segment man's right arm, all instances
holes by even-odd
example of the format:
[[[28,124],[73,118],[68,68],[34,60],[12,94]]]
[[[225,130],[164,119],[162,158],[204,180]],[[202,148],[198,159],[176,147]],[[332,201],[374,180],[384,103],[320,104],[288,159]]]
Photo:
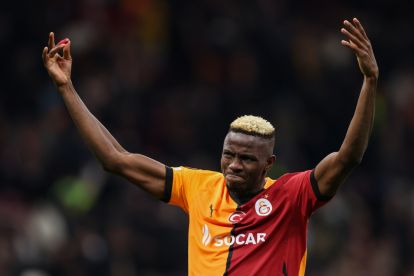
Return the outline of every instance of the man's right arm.
[[[158,198],[161,198],[164,189],[165,175],[166,174],[164,165],[152,159],[140,154],[132,154],[123,149],[115,139],[103,126],[88,109],[78,95],[71,83],[58,88],[70,115],[85,142],[100,162],[105,170],[123,176],[133,183],[137,185]]]
[[[88,109],[79,96],[73,86],[70,78],[72,61],[70,53],[70,41],[55,46],[53,32],[49,37],[49,47],[45,47],[43,51],[43,58],[44,64],[49,74],[56,85],[63,99],[69,113],[85,142],[100,162],[105,170],[122,176],[151,194],[158,198],[162,198],[164,191],[166,175],[165,165],[143,155],[137,154],[132,154],[126,151]],[[63,49],[63,56],[59,56],[58,52]]]

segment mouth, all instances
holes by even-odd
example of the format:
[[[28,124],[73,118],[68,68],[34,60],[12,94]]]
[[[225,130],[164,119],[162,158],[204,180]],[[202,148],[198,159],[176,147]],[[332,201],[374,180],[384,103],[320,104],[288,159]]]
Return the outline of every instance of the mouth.
[[[240,176],[232,174],[226,174],[225,177],[228,182],[240,182],[245,180]]]

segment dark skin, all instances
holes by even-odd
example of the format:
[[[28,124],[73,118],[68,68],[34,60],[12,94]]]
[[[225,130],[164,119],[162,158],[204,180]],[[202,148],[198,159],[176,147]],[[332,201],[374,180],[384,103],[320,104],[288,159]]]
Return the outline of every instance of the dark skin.
[[[87,145],[101,163],[105,170],[122,176],[143,189],[157,198],[161,198],[163,194],[166,174],[165,167],[162,163],[140,154],[131,153],[125,150],[99,121],[89,111],[77,93],[72,84],[71,77],[72,59],[70,51],[71,42],[68,40],[66,44],[55,44],[54,34],[50,32],[48,44],[44,49],[42,54],[44,65],[62,98],[70,115]],[[367,147],[374,119],[376,89],[379,72],[371,44],[360,22],[355,18],[351,21],[344,20],[341,31],[346,39],[340,42],[355,54],[364,79],[354,114],[343,142],[339,150],[328,155],[315,167],[315,176],[321,194],[329,196],[335,194],[340,184],[344,182],[354,167],[360,163]],[[251,194],[263,188],[266,173],[275,161],[273,153],[273,145],[267,145],[258,137],[229,132],[224,142],[222,161],[222,170],[227,180],[229,189],[238,195]]]
[[[222,172],[225,177],[228,189],[234,193],[239,198],[249,194],[253,195],[262,190],[265,183],[265,178],[268,171],[275,162],[276,158],[273,154],[274,143],[274,139],[266,139],[261,137],[249,135],[237,132],[230,131],[226,136],[223,146],[223,150],[221,160],[221,168]]]

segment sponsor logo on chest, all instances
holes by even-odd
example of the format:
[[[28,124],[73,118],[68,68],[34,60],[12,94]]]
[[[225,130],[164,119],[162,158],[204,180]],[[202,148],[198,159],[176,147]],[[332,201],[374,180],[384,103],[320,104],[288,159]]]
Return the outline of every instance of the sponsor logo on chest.
[[[202,240],[203,246],[207,246],[211,244],[215,247],[227,246],[231,246],[235,244],[240,245],[255,245],[266,241],[266,233],[255,233],[251,232],[245,233],[241,233],[237,235],[231,235],[231,234],[223,236],[224,235],[219,235],[212,238],[208,226],[205,224],[202,229],[203,236]]]
[[[226,235],[220,235],[212,236],[211,231],[206,223],[202,228],[202,239],[201,241],[204,246],[212,246],[216,247],[238,245],[256,245],[262,243],[266,241],[267,234],[263,232],[253,232],[255,231],[241,233],[234,235],[230,234]],[[251,211],[246,212],[239,210],[234,211],[229,215],[227,219],[229,223],[235,224],[242,223],[248,216],[252,216],[257,217],[253,221],[249,220],[252,224],[252,228],[255,229],[254,224],[258,223],[259,218],[265,217],[271,214],[273,207],[271,203],[268,199],[267,194],[263,197],[256,200],[255,204],[251,207]],[[209,209],[212,209],[211,205]]]
[[[220,235],[212,236],[209,228],[206,223],[202,228],[202,243],[205,247],[211,245],[215,247],[238,245],[256,245],[265,242],[267,234],[263,232],[250,232],[240,233],[236,235],[229,234],[227,235]],[[261,217],[267,216],[272,212],[273,208],[271,202],[266,198],[260,198],[255,202],[254,207],[254,212],[248,212],[247,215],[244,211],[237,210],[231,213],[227,219],[230,223],[235,224],[239,223],[246,218],[248,214]],[[254,223],[258,223],[256,219]]]

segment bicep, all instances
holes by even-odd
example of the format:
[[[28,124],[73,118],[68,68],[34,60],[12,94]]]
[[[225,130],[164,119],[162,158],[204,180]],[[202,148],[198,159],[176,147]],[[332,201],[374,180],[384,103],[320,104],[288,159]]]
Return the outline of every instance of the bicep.
[[[165,165],[157,161],[146,156],[140,154],[122,153],[119,158],[118,167],[116,173],[127,179],[132,183],[136,185],[151,194],[157,198],[161,199],[163,195],[164,191],[166,175],[166,169]]]
[[[350,166],[345,162],[341,161],[338,152],[333,152],[320,161],[318,165],[315,168],[315,177],[320,193],[325,196],[333,196],[336,192],[338,188],[346,179],[351,172],[354,166]]]

